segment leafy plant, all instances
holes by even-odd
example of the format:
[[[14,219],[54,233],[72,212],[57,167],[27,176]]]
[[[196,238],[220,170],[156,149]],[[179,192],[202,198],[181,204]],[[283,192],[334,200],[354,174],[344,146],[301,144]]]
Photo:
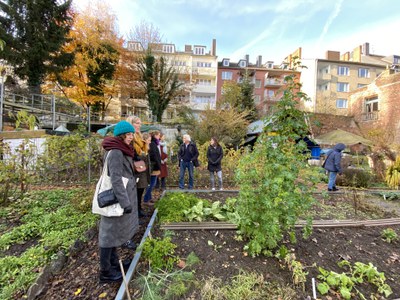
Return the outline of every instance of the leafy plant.
[[[195,196],[191,194],[187,193],[168,193],[158,201],[155,206],[158,210],[158,214],[157,214],[159,221],[163,223],[174,222],[180,222],[184,220],[185,216],[185,210],[188,210],[197,204],[201,200]]]
[[[223,245],[219,245],[210,240],[208,240],[207,244],[212,247],[213,247],[214,251],[218,252],[220,248],[221,249],[223,246],[224,245],[226,244],[225,240],[222,244]]]
[[[10,203],[8,208],[9,214],[18,219],[21,224],[6,232],[0,236],[0,248],[3,252],[15,243],[26,244],[33,242],[31,247],[19,255],[5,255],[0,258],[0,282],[2,286],[0,293],[0,299],[12,299],[14,294],[18,291],[26,290],[31,283],[37,278],[38,274],[37,270],[44,267],[51,259],[53,256],[61,250],[67,252],[69,248],[77,239],[81,239],[85,232],[94,226],[97,219],[97,217],[88,211],[83,212],[76,209],[71,205],[71,199],[78,197],[82,193],[83,189],[75,189],[67,190],[47,190],[31,192],[24,195],[24,198]],[[2,283],[8,283],[6,286]]]
[[[175,255],[175,251],[176,245],[171,242],[171,238],[167,237],[162,239],[158,238],[148,238],[143,245],[142,251],[142,256],[145,260],[149,262],[150,266],[154,269],[159,269],[168,271],[172,270],[174,266],[180,259]]]
[[[27,114],[29,113],[25,110],[21,110],[16,113],[18,114],[13,114],[11,111],[9,114],[10,117],[15,119],[15,127],[17,130],[20,129],[20,126],[23,125],[27,126],[29,130],[34,130],[36,125],[37,125],[37,121],[35,115],[33,114]]]
[[[391,228],[387,228],[387,229],[382,230],[381,235],[382,239],[387,242],[390,243],[394,241],[397,241],[399,238],[396,232],[396,231]]]
[[[387,168],[385,178],[385,180],[389,187],[397,189],[399,189],[400,183],[400,156],[398,156],[393,164]]]
[[[376,267],[372,263],[366,264],[359,262],[355,262],[353,267],[347,260],[342,260],[338,265],[349,269],[348,272],[344,272],[340,274],[333,271],[328,271],[320,267],[318,268],[320,273],[317,278],[323,281],[317,285],[318,291],[323,295],[327,294],[330,289],[338,290],[344,299],[351,299],[353,287],[362,300],[367,298],[356,288],[356,284],[367,282],[374,284],[378,289],[378,293],[383,294],[386,298],[392,294],[392,291],[389,285],[385,282],[386,280],[384,273],[378,272]]]
[[[185,216],[187,217],[189,221],[193,221],[194,220],[200,222],[206,219],[214,219],[219,220],[221,221],[226,219],[227,218],[225,213],[220,205],[221,205],[221,201],[216,201],[211,204],[211,207],[208,201],[200,200],[196,205],[189,209],[184,211]]]
[[[308,127],[305,121],[306,115],[297,108],[298,103],[308,97],[299,91],[300,85],[289,75],[285,79],[288,84],[281,99],[276,105],[275,110],[272,116],[264,120],[265,127],[263,132],[258,138],[252,152],[248,152],[240,159],[237,171],[237,182],[240,188],[237,204],[237,211],[240,218],[238,226],[241,233],[250,240],[245,247],[251,255],[258,255],[265,249],[275,249],[286,233],[293,232],[296,220],[310,208],[314,201],[312,193],[319,178],[316,170],[311,168],[307,163],[306,157],[303,153],[307,152],[306,144],[301,140],[308,134]],[[311,219],[309,218],[304,234],[309,234],[311,229]]]

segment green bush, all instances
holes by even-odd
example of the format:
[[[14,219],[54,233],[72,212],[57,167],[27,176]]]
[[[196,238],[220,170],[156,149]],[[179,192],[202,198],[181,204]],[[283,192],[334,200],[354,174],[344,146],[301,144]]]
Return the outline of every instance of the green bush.
[[[337,184],[343,186],[348,186],[360,188],[365,188],[369,187],[371,183],[374,179],[374,177],[371,173],[367,171],[362,169],[357,169],[349,168],[343,170],[343,175],[337,177]]]

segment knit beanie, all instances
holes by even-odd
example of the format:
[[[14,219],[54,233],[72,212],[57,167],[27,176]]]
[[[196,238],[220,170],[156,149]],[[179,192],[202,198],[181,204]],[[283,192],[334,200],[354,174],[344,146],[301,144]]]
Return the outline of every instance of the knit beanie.
[[[129,133],[134,133],[135,131],[134,127],[128,122],[126,121],[121,121],[117,123],[114,128],[114,136],[118,136],[122,134]]]

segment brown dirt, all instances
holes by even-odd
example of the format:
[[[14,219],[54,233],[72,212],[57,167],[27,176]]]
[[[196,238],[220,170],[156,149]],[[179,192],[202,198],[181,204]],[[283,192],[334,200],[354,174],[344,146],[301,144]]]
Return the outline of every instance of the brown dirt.
[[[316,278],[318,274],[317,267],[322,267],[326,269],[338,272],[345,271],[337,266],[337,262],[343,258],[353,262],[373,263],[380,272],[384,272],[388,283],[394,292],[388,299],[395,299],[400,297],[400,242],[388,243],[383,241],[380,237],[381,232],[385,227],[354,228],[316,229],[308,240],[302,240],[300,231],[297,232],[298,242],[294,245],[286,242],[288,248],[293,249],[297,260],[301,262],[309,273],[304,293],[301,287],[294,287],[298,293],[298,299],[304,299],[307,295],[312,296],[311,287],[311,278]],[[185,258],[190,252],[194,252],[202,261],[195,269],[196,278],[206,278],[212,276],[222,278],[226,283],[233,276],[238,274],[239,270],[256,271],[263,274],[268,281],[276,281],[286,285],[292,285],[292,274],[275,258],[257,257],[253,259],[243,252],[243,247],[246,243],[235,240],[235,230],[209,230],[189,231],[175,231],[172,241],[178,245],[177,252],[180,257]],[[84,249],[76,255],[69,258],[67,266],[48,283],[46,292],[41,295],[40,299],[104,299],[114,299],[119,287],[119,284],[98,284],[98,248],[96,235],[84,245]],[[230,193],[208,193],[208,198],[220,200],[225,197],[234,196]],[[365,284],[359,288],[368,298],[373,289]],[[126,250],[120,252],[122,258],[133,257],[134,253]],[[145,229],[144,223],[139,234],[133,238],[138,244]],[[190,299],[201,299],[197,291],[193,291]],[[325,203],[343,201],[331,196]],[[208,241],[221,246],[218,250],[208,245]],[[397,232],[400,236],[400,226],[391,226]],[[141,271],[146,266],[142,263],[138,267]],[[392,211],[389,215],[395,215]],[[19,299],[23,295],[17,295]],[[339,299],[335,297],[330,299]]]

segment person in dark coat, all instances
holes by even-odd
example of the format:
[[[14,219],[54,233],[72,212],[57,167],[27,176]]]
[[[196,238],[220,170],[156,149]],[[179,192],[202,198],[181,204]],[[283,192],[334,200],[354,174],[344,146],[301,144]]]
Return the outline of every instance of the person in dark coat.
[[[223,150],[221,146],[219,145],[218,141],[215,137],[211,137],[210,144],[207,150],[208,167],[206,168],[209,170],[210,174],[211,189],[215,191],[215,172],[217,175],[219,186],[219,190],[223,190],[222,178],[222,174],[221,161],[223,157]]]
[[[345,148],[346,146],[342,143],[337,143],[332,150],[327,153],[327,157],[324,163],[324,169],[328,171],[328,191],[337,191],[336,184],[336,180],[337,174],[341,175],[342,173],[341,160],[342,156],[342,152]]]
[[[168,157],[167,144],[165,140],[165,136],[162,132],[160,135],[160,141],[159,145],[161,157],[161,172],[159,176],[158,175],[157,183],[155,187],[155,188],[159,189],[163,192],[166,188],[166,179],[168,175],[168,171],[167,162]]]
[[[160,131],[155,131],[150,135],[152,136],[151,141],[149,148],[149,155],[151,170],[150,169],[151,174],[150,179],[150,184],[147,188],[144,197],[143,202],[145,205],[152,206],[154,201],[152,198],[152,191],[157,183],[157,179],[161,172],[161,155],[159,146],[160,136]]]
[[[199,154],[196,146],[191,140],[190,135],[186,134],[183,137],[183,142],[178,152],[178,158],[180,170],[179,181],[179,188],[183,190],[185,185],[184,182],[186,168],[188,170],[189,178],[189,183],[188,188],[193,190],[194,180],[194,167],[199,167],[198,158]]]
[[[134,152],[131,144],[135,131],[133,127],[129,122],[122,121],[117,123],[114,129],[114,137],[106,137],[103,141],[102,145],[105,151],[105,160],[107,157],[108,169],[111,178],[112,186],[115,196],[121,206],[124,210],[124,214],[119,217],[109,217],[101,216],[99,228],[100,269],[100,282],[113,282],[122,280],[122,275],[119,269],[119,262],[116,248],[122,246],[125,242],[133,237],[137,232],[139,227],[137,205],[136,180],[134,175],[133,164]],[[129,178],[125,188],[122,177]]]

